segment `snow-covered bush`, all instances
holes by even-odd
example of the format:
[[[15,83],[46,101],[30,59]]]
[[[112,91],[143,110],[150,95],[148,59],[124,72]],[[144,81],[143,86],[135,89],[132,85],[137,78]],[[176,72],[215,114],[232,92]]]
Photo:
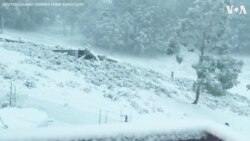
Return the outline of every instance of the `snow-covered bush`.
[[[243,63],[234,59],[224,56],[217,57],[213,56],[205,56],[203,59],[203,63],[198,65],[194,65],[193,68],[196,70],[197,74],[202,80],[196,82],[195,85],[197,85],[197,83],[201,83],[204,89],[209,93],[216,95],[220,95],[225,94],[225,90],[229,89],[238,84],[237,83],[238,74],[242,71],[241,70]]]
[[[36,87],[35,83],[33,82],[35,81],[26,81],[24,84],[26,87],[30,89]]]
[[[183,61],[183,57],[179,55],[176,55],[176,60],[180,65]]]
[[[249,91],[250,89],[250,84],[249,84],[246,86]]]
[[[204,83],[202,87],[202,91],[201,89],[202,92],[206,91],[206,92],[215,96],[221,96],[226,94],[227,92],[224,90],[219,82],[214,80],[206,80],[205,84],[203,81],[203,84]],[[202,83],[202,82],[196,81],[193,86],[193,90],[196,91],[197,89],[197,87],[198,83]]]
[[[170,39],[168,44],[168,48],[167,48],[166,52],[168,55],[172,55],[178,53],[180,49],[179,45],[176,40],[172,39]]]
[[[1,104],[1,108],[5,108],[9,106],[9,103],[7,102],[2,102]]]
[[[222,85],[222,88],[225,89],[229,89],[236,85],[237,85],[238,81],[237,82],[238,75],[241,71],[242,65],[243,67],[243,63],[242,61],[238,61],[235,59],[227,57],[222,57],[217,60],[216,64],[218,68],[220,73],[217,74],[217,77],[219,81]]]
[[[9,70],[8,70],[7,66],[6,69],[2,72],[3,74],[3,78],[6,79],[12,80],[21,79],[25,79],[26,77],[26,75],[22,72],[18,70],[13,70],[15,71]]]
[[[11,73],[4,73],[6,74],[2,77],[5,79],[12,79],[13,78],[13,74]]]

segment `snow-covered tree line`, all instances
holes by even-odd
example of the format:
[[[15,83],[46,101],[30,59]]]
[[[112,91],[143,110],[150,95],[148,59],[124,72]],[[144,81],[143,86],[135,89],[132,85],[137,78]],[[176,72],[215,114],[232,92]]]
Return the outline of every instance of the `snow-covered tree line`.
[[[62,28],[64,34],[73,35],[75,31],[81,31],[83,38],[88,40],[91,45],[112,52],[124,52],[136,54],[155,53],[162,53],[173,54],[179,52],[178,48],[175,48],[176,40],[174,40],[172,34],[176,32],[174,29],[177,25],[178,21],[184,18],[188,8],[192,9],[192,4],[195,0],[189,2],[173,0],[130,0],[126,1],[120,0],[44,0],[43,2],[82,2],[86,5],[82,7],[5,7],[1,6],[0,9],[1,17],[5,27],[26,30],[34,30],[44,25],[47,26],[51,24],[55,24]],[[247,50],[247,46],[242,43],[247,43],[249,27],[247,26],[249,22],[249,16],[240,16],[242,17],[237,16],[231,25],[235,31],[235,37],[233,41],[239,48]],[[1,0],[1,5],[5,2],[11,3],[20,2],[41,2],[40,0]],[[69,29],[68,33],[64,32],[67,27]],[[193,49],[192,45],[189,44],[188,48]],[[217,2],[215,2],[211,5],[215,6]]]
[[[4,3],[32,2],[38,2],[38,0],[31,1],[29,0],[24,0],[20,1],[16,0],[1,0],[0,5],[0,11],[1,15],[0,16],[3,18],[4,26],[10,28],[20,29],[25,30],[29,29],[30,30],[35,28],[43,24],[49,23],[53,23],[55,18],[55,14],[51,14],[52,8],[45,8],[47,9],[40,7],[26,7],[22,6],[18,7],[10,6],[10,7],[1,5]]]
[[[178,17],[184,13],[183,11],[178,11],[174,5],[180,5],[184,2],[177,2],[162,0],[132,0],[126,1],[116,0],[112,0],[110,3],[103,5],[102,10],[99,15],[94,17],[92,22],[84,27],[84,33],[94,42],[92,42],[95,46],[103,48],[110,51],[111,53],[116,52],[123,52],[137,54],[157,53],[166,51],[167,46],[167,40],[172,31],[173,32],[172,27],[175,26],[176,17]],[[186,8],[183,6],[182,10]]]
[[[180,50],[174,47],[175,42],[171,37],[179,20],[186,16],[185,14],[188,8],[192,8],[192,2],[196,2],[194,0],[188,3],[184,1],[170,0],[130,0],[128,1],[116,0],[62,0],[65,2],[84,2],[86,6],[80,7],[5,7],[1,6],[0,10],[6,27],[25,30],[33,30],[43,25],[58,24],[60,28],[61,26],[64,34],[73,35],[75,31],[81,31],[83,38],[87,38],[91,45],[113,52],[124,52],[138,54],[153,53],[164,53],[171,54],[176,53]],[[233,29],[237,30],[237,33],[235,30],[235,37],[234,42],[239,47],[247,50],[247,46],[242,43],[246,43],[248,36],[247,32],[249,28],[247,25],[249,17],[247,15],[239,17],[232,22]],[[6,2],[41,2],[38,0],[2,0],[1,3]],[[61,0],[45,0],[44,2],[62,2]],[[64,29],[68,27],[69,31],[67,34]],[[188,46],[192,49],[194,47]]]
[[[75,31],[82,31],[83,38],[87,38],[92,45],[112,52],[124,52],[136,54],[155,53],[161,53],[165,51],[167,47],[167,41],[178,18],[183,16],[188,6],[185,2],[181,2],[173,0],[131,0],[127,1],[117,0],[73,0],[46,0],[42,2],[83,2],[87,5],[83,7],[1,7],[4,19],[4,25],[7,27],[24,30],[34,30],[43,25],[58,24],[64,32],[66,27],[70,29],[69,33],[63,32],[63,34],[68,34],[73,35]],[[4,0],[1,2],[40,2],[39,0]]]

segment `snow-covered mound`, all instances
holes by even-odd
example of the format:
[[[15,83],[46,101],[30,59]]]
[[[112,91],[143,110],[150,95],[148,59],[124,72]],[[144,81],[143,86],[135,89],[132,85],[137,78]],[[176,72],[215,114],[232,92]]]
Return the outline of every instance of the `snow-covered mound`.
[[[5,131],[2,132],[2,136],[0,136],[0,140],[11,141],[48,141],[61,140],[65,141],[72,140],[98,140],[107,141],[111,140],[115,141],[126,140],[140,140],[175,141],[238,141],[248,141],[244,137],[237,134],[224,127],[220,126],[215,123],[210,121],[205,121],[183,120],[181,121],[172,121],[172,123],[167,123],[170,121],[162,121],[163,123],[158,122],[154,123],[143,123],[121,124],[116,124],[97,126],[75,127],[65,127],[45,129],[26,130],[20,131],[15,130]]]
[[[19,129],[19,130],[27,128],[41,127],[45,126],[50,123],[50,121],[47,116],[46,113],[33,108],[22,108],[24,109],[16,108],[5,108],[1,110],[0,111],[0,131],[2,127],[6,129]]]

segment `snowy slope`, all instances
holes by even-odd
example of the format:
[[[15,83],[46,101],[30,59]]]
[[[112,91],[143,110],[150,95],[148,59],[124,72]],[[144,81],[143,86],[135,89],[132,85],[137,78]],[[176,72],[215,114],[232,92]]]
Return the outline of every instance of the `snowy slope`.
[[[159,121],[169,122],[180,119],[195,119],[210,120],[222,126],[227,122],[231,125],[228,128],[245,136],[249,137],[250,127],[246,124],[250,122],[250,100],[237,94],[229,94],[223,97],[213,97],[207,94],[202,95],[199,106],[190,104],[194,98],[194,94],[191,89],[195,77],[190,63],[184,63],[177,66],[173,58],[159,59],[156,61],[145,61],[133,58],[120,58],[118,63],[103,61],[96,62],[75,58],[64,54],[54,53],[51,46],[33,43],[12,43],[1,40],[0,43],[0,102],[8,102],[8,94],[10,90],[10,82],[13,82],[17,91],[17,108],[8,108],[0,109],[0,116],[4,124],[8,125],[9,129],[28,128],[42,128],[75,125],[93,125],[99,123],[100,109],[101,111],[101,123],[119,123],[125,114],[129,116],[129,120],[134,122],[149,121]],[[175,78],[170,78],[170,72],[176,69]],[[27,115],[44,115],[31,117]],[[27,116],[22,115],[24,110]],[[242,79],[247,76],[240,76]],[[194,61],[196,59],[189,57]]]

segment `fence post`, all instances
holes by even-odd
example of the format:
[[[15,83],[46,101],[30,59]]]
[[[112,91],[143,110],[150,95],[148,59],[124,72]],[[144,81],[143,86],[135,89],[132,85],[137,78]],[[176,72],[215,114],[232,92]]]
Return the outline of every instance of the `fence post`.
[[[3,126],[4,129],[7,129],[8,127],[4,122],[0,116],[0,122]]]
[[[0,22],[1,26],[0,34],[3,34],[3,28],[4,24],[3,13],[1,13],[1,24]]]
[[[120,110],[120,113],[121,123],[123,123],[123,117],[122,110]]]
[[[130,110],[129,120],[131,123],[132,119],[132,114]]]
[[[14,86],[14,99],[13,97],[14,103],[13,103],[15,107],[16,105],[16,86]]]
[[[9,102],[10,107],[12,107],[12,86],[13,88],[12,84],[13,85],[11,81],[10,89]]]
[[[174,72],[171,72],[171,78],[174,78]]]
[[[100,126],[101,122],[102,110],[100,110],[99,113],[99,124]]]
[[[108,116],[108,111],[106,111],[105,118],[105,124],[107,124]]]

